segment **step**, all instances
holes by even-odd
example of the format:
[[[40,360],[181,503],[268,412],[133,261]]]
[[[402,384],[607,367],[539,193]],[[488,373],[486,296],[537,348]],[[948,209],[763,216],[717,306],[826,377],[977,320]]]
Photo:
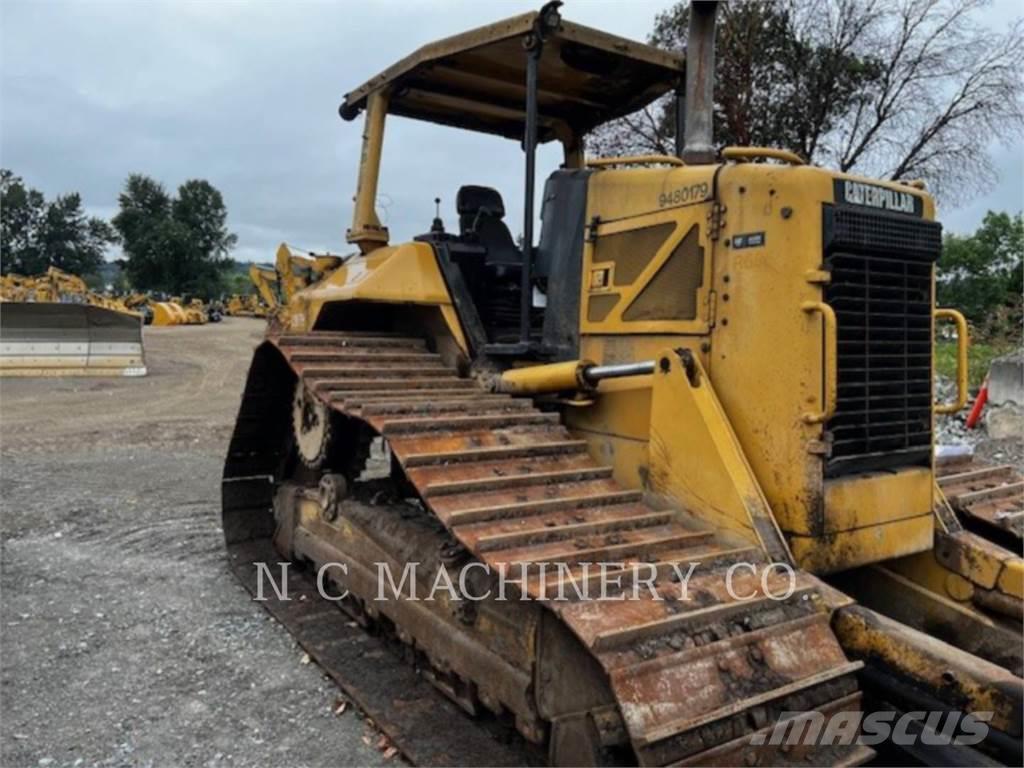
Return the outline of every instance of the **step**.
[[[430,400],[409,402],[405,399],[368,404],[363,407],[363,416],[410,415],[421,415],[440,413],[489,412],[516,411],[532,409],[533,405],[529,400],[512,398],[506,395],[497,395],[481,393],[477,397],[470,399],[465,398],[447,401]]]
[[[986,467],[964,472],[939,476],[938,481],[939,486],[944,489],[956,485],[987,480],[1015,474],[1016,470],[1012,465],[1001,465],[990,467]]]
[[[411,340],[420,341],[421,339],[402,332],[382,330],[334,330],[326,329],[308,331],[301,333],[284,332],[281,338],[339,338],[343,339],[352,338],[383,338]]]
[[[866,764],[877,755],[872,748],[855,743],[848,745],[817,744],[794,748],[788,744],[772,744],[771,737],[779,726],[779,721],[771,720],[766,726],[715,746],[667,763],[673,768],[698,768],[702,766],[769,765],[787,768],[791,766],[828,765],[834,768],[849,768]],[[788,733],[805,733],[804,722],[814,722],[820,714],[826,721],[840,712],[856,712],[862,710],[862,694],[857,692],[827,702],[808,712],[790,717],[794,724]],[[655,758],[653,764],[664,764]],[[751,743],[757,737],[758,745]]]
[[[592,494],[571,495],[559,498],[541,499],[465,509],[450,512],[444,515],[447,523],[451,527],[473,523],[489,522],[511,518],[517,518],[557,510],[583,508],[597,506],[629,504],[642,500],[643,493],[635,490],[609,491]]]
[[[374,392],[363,389],[355,390],[332,390],[328,392],[327,399],[332,401],[350,398],[362,408],[399,403],[413,405],[434,402],[441,398],[447,401],[457,400],[462,402],[475,400],[487,396],[477,390],[464,388],[448,389],[426,388],[418,390],[403,390],[391,393]]]
[[[570,539],[576,536],[587,536],[629,530],[635,530],[664,524],[670,521],[673,513],[668,511],[620,517],[590,522],[576,523],[558,526],[545,526],[529,528],[525,530],[482,536],[476,540],[475,551],[487,552],[537,544],[543,544]]]
[[[289,353],[290,362],[302,364],[335,362],[340,363],[365,363],[369,364],[382,363],[423,363],[442,362],[440,355],[428,352],[408,352],[374,351],[363,348],[355,348],[359,351],[321,350],[302,350]]]
[[[623,535],[627,540],[620,543],[568,548],[557,542],[558,546],[543,544],[532,547],[523,547],[520,552],[513,550],[504,550],[502,556],[506,562],[526,564],[528,573],[536,563],[565,563],[571,566],[585,562],[612,562],[614,557],[638,561],[648,560],[655,554],[671,548],[686,546],[697,546],[712,540],[714,534],[708,530],[699,532],[684,530],[677,523],[638,531],[624,531]]]
[[[445,377],[453,379],[458,378],[453,371],[439,364],[409,366],[400,364],[392,366],[369,366],[365,365],[355,366],[346,365],[328,366],[305,366],[301,373],[304,380],[316,379],[321,380],[350,379],[375,379],[384,380],[392,377],[396,380]]]
[[[810,656],[800,678],[791,678],[780,686],[771,676],[759,677],[756,685],[739,689],[739,698],[730,698],[718,706],[672,717],[652,712],[655,722],[646,724],[643,731],[632,733],[634,743],[640,746],[650,746],[676,735],[695,729],[849,675],[853,675],[863,667],[863,662],[847,662],[831,634],[826,613],[816,612],[704,644],[624,665],[610,671],[613,688],[663,684],[671,689],[671,680],[684,681],[690,678],[692,668],[716,664],[720,670],[729,668],[729,660],[749,654],[756,647],[766,659],[777,649],[792,648],[815,637],[832,637],[828,650],[822,648],[823,654]],[[729,674],[721,681],[728,689]],[[688,702],[680,702],[683,709],[688,708]]]
[[[659,620],[621,627],[615,630],[599,633],[595,638],[591,646],[595,652],[605,652],[615,650],[632,643],[668,634],[683,629],[690,633],[699,631],[715,623],[728,620],[734,617],[781,605],[790,605],[816,590],[810,585],[795,589],[793,593],[783,601],[764,595],[744,600],[732,600],[682,613],[671,614]]]
[[[316,380],[312,385],[317,392],[395,391],[439,389],[471,390],[475,389],[475,383],[471,380],[452,377],[440,377],[434,378],[409,378],[405,379],[397,378],[333,378]]]
[[[409,454],[402,459],[402,465],[409,468],[443,464],[518,458],[524,457],[587,452],[588,444],[583,440],[558,440],[556,441],[508,446],[500,446],[450,451],[429,452]]]
[[[807,677],[734,702],[696,717],[673,721],[645,733],[636,740],[644,746],[649,746],[680,733],[689,731],[739,713],[823,684],[847,675],[854,675],[864,667],[864,662],[857,661],[846,663]]]
[[[423,493],[425,497],[429,498],[454,494],[475,493],[516,488],[605,479],[611,478],[613,473],[612,466],[595,466],[544,472],[526,473],[442,482],[428,484]]]
[[[350,334],[338,334],[315,333],[300,335],[283,335],[276,341],[280,347],[319,346],[345,348],[359,347],[374,348],[392,348],[425,349],[426,345],[423,340],[404,337],[384,336],[378,334],[371,336],[358,336]]]
[[[748,562],[757,562],[759,557],[763,558],[763,551],[755,547],[743,547],[731,549],[723,549],[711,542],[701,546],[659,552],[657,562],[651,563],[655,568],[655,580],[660,584],[671,580],[674,575],[673,566],[677,566],[684,575],[688,571],[690,562],[698,562],[700,566],[709,569],[739,561]],[[606,569],[605,578],[620,580],[624,590],[631,587],[634,576],[638,575],[638,569],[631,565],[616,569]],[[567,572],[568,579],[584,585],[586,581],[581,566],[575,566]],[[551,598],[558,593],[559,582],[545,584],[545,596]],[[572,587],[563,588],[563,594],[567,594]],[[600,578],[599,574],[591,573],[590,578]]]
[[[559,414],[528,411],[524,413],[511,413],[471,416],[439,416],[419,418],[407,418],[382,420],[382,433],[386,436],[423,432],[454,432],[467,430],[500,429],[524,425],[546,424],[557,425],[561,422]]]
[[[954,498],[961,505],[968,505],[986,501],[1009,498],[1024,494],[1024,481],[1002,485],[975,491],[955,494]]]

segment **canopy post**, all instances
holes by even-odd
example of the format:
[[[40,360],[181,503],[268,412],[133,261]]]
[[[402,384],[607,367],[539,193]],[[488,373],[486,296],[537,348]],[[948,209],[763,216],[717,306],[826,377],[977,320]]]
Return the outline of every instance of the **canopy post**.
[[[352,225],[346,234],[347,242],[358,245],[361,253],[366,254],[388,243],[389,235],[387,228],[381,224],[375,210],[386,114],[388,109],[388,94],[386,90],[379,90],[368,94],[359,170]]]
[[[524,132],[525,171],[524,214],[523,229],[520,310],[520,341],[526,345],[530,340],[530,319],[532,307],[532,274],[535,177],[537,130],[537,101],[538,67],[542,46],[539,36],[534,35],[530,41],[527,53],[526,86],[526,118]]]
[[[561,19],[558,9],[562,4],[562,0],[550,0],[540,10],[534,22],[532,32],[525,37],[523,44],[527,54],[526,81],[526,115],[523,142],[525,157],[525,188],[523,212],[524,216],[523,229],[520,310],[520,343],[529,347],[531,334],[532,292],[532,269],[534,254],[533,241],[535,190],[536,154],[538,126],[538,72],[545,39],[549,32],[559,29]]]

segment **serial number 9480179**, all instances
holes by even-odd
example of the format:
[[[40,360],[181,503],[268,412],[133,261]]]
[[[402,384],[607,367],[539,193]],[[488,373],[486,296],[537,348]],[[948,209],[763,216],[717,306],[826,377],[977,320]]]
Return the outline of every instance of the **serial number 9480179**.
[[[658,200],[660,208],[684,204],[692,202],[700,202],[707,198],[709,191],[709,185],[707,181],[695,184],[678,188],[660,194]]]

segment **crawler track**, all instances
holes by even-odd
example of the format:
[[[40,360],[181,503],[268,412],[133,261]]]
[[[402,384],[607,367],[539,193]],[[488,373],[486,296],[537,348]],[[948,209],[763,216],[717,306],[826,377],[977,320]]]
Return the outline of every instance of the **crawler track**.
[[[1017,552],[1021,551],[1024,534],[1024,477],[1013,465],[985,465],[969,459],[938,462],[937,467],[939,485],[949,501],[966,525],[984,533],[993,534],[999,542]]]
[[[780,711],[858,709],[855,674],[862,664],[848,661],[832,632],[813,577],[799,573],[794,593],[785,601],[770,600],[759,585],[761,574],[737,571],[735,585],[752,599],[735,601],[725,589],[726,569],[739,560],[765,566],[760,550],[726,546],[713,533],[684,523],[676,513],[646,505],[640,492],[623,488],[559,422],[558,415],[539,411],[531,401],[482,391],[474,381],[460,377],[418,339],[376,334],[317,332],[276,337],[257,352],[229,453],[224,482],[224,531],[236,571],[251,572],[252,554],[274,535],[271,480],[281,463],[289,424],[274,403],[290,402],[295,377],[333,409],[381,435],[424,505],[471,555],[491,567],[525,578],[525,589],[535,600],[570,594],[582,582],[584,562],[620,562],[626,583],[638,564],[656,574],[657,599],[641,589],[639,601],[560,600],[544,603],[575,635],[608,676],[625,733],[640,764],[859,764],[874,754],[868,748],[811,748],[795,754],[750,750],[749,734],[772,727]],[[681,585],[669,577],[675,564],[685,573],[692,562],[700,565],[684,598]],[[303,645],[313,621],[288,624]],[[522,563],[563,563],[558,576]],[[783,592],[781,577],[769,577],[768,586]],[[292,376],[282,380],[279,353]]]

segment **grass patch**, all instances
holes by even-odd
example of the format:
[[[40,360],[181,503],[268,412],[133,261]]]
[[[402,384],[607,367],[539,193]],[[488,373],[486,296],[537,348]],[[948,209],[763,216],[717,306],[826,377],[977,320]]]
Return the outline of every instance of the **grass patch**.
[[[990,341],[980,341],[976,342],[972,341],[969,346],[968,359],[968,375],[970,388],[979,388],[988,372],[992,360],[1014,350],[1015,346],[1013,342],[1008,340]],[[936,344],[935,355],[935,366],[936,372],[950,379],[955,381],[957,348],[955,341],[938,340]]]

